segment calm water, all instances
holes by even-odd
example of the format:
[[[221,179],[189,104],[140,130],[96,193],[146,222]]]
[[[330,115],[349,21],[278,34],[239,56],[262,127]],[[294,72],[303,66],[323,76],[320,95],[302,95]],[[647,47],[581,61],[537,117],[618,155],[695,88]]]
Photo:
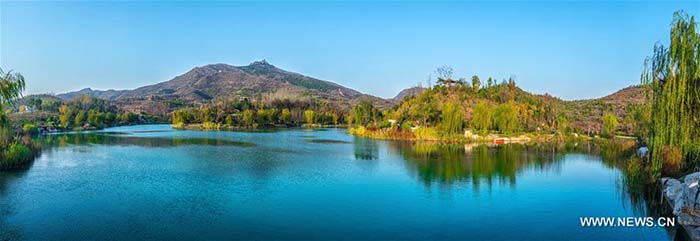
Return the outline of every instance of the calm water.
[[[57,135],[45,138],[44,151],[28,170],[0,174],[0,239],[43,240],[167,239],[322,240],[541,240],[545,239],[654,240],[673,239],[674,230],[659,228],[582,228],[578,219],[582,216],[606,216],[619,217],[657,215],[647,202],[644,194],[638,195],[631,191],[623,172],[618,169],[619,161],[602,159],[604,152],[588,145],[574,146],[575,151],[557,151],[553,148],[512,145],[496,147],[377,141],[352,137],[341,129],[297,130],[263,133],[172,131],[168,125],[115,128],[98,133]]]

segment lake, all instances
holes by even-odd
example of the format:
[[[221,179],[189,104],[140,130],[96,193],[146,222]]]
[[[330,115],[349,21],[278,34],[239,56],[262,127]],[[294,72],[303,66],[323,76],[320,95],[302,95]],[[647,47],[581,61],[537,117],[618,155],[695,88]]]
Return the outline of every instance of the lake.
[[[586,143],[570,144],[564,147],[530,146],[514,144],[498,146],[419,143],[371,140],[350,136],[342,129],[296,129],[266,132],[213,132],[172,130],[167,124],[113,128],[92,133],[59,134],[42,138],[44,151],[27,170],[0,173],[0,240],[144,240],[232,239],[237,240],[623,240],[667,240],[677,238],[676,229],[659,227],[581,227],[579,217],[640,217],[665,215],[655,199],[657,192],[636,189],[624,171],[625,161],[612,158],[609,149]]]

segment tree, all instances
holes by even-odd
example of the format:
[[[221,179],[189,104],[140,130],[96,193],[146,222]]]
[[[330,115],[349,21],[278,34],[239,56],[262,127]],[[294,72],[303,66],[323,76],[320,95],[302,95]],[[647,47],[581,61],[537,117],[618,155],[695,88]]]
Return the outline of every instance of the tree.
[[[602,126],[601,135],[607,137],[614,137],[616,129],[617,129],[618,125],[618,120],[616,116],[608,113],[602,116]]]
[[[261,108],[262,109],[258,109],[256,115],[257,113],[257,123],[262,126],[266,125],[270,123],[270,115],[268,110]]]
[[[501,104],[496,107],[494,115],[494,122],[497,128],[501,133],[508,134],[513,133],[518,131],[520,127],[518,116],[517,107],[511,102],[507,103]]]
[[[234,121],[232,116],[231,115],[227,115],[225,119],[225,124],[230,127],[233,127],[234,125]]]
[[[289,109],[288,108],[284,108],[281,113],[280,118],[283,123],[288,124],[286,123],[291,123],[291,113]]]
[[[475,129],[481,131],[479,132],[486,133],[491,128],[492,122],[492,113],[491,106],[487,102],[483,101],[479,101],[474,109],[472,120],[472,124]]]
[[[332,122],[334,125],[338,125],[339,121],[339,115],[335,113],[333,113],[331,114]]]
[[[250,127],[253,126],[254,122],[254,114],[252,110],[248,109],[243,111],[243,122],[246,127]]]
[[[60,126],[64,128],[69,128],[67,127],[71,126],[71,121],[73,120],[73,116],[74,112],[72,108],[67,105],[63,104],[59,109],[59,122]]]
[[[563,113],[560,113],[557,117],[557,130],[559,134],[563,134],[567,133],[568,129],[568,121],[566,117]]]
[[[474,92],[478,92],[481,84],[479,77],[477,75],[473,75],[471,80],[472,82],[472,88]]]
[[[86,115],[85,111],[79,110],[74,119],[74,125],[77,127],[81,127],[85,121],[86,119]]]
[[[105,115],[105,124],[110,125],[110,126],[115,125],[116,116],[115,114],[111,112],[107,112]]]
[[[638,137],[644,140],[648,139],[649,129],[651,125],[651,105],[647,103],[641,104],[635,104],[628,106],[627,114],[628,113],[626,118],[628,123],[630,123],[632,127],[632,132]]]
[[[213,122],[215,118],[214,112],[209,108],[209,107],[206,106],[202,107],[200,112],[201,116],[201,122],[204,123],[209,122]]]
[[[25,80],[23,76],[19,73],[13,73],[12,71],[4,72],[0,67],[0,105],[10,104],[14,104],[15,99],[20,98],[25,88]]]
[[[172,113],[172,124],[177,125],[184,125],[192,123],[194,120],[194,114],[192,110],[188,109],[179,109],[181,110],[177,110]]]
[[[457,105],[453,103],[447,103],[443,105],[442,114],[442,126],[444,134],[451,135],[458,134],[462,131],[463,125],[463,114]]]
[[[354,124],[361,125],[365,126],[372,122],[376,122],[377,118],[379,118],[379,110],[375,108],[370,100],[364,99],[357,105],[353,107],[352,112],[352,117]]]
[[[437,67],[436,72],[438,76],[437,82],[439,83],[443,83],[447,80],[451,80],[452,79],[453,71],[452,67],[448,66],[444,65],[446,66]]]
[[[307,124],[314,124],[315,112],[312,110],[307,110],[305,111],[304,112],[304,116]]]
[[[652,90],[651,124],[649,131],[649,148],[652,174],[656,177],[660,175],[663,166],[672,163],[665,160],[664,149],[667,149],[666,153],[679,152],[687,160],[697,161],[700,151],[697,143],[700,143],[700,33],[697,32],[698,26],[694,18],[682,12],[675,12],[670,34],[670,46],[667,48],[659,44],[655,45],[653,56],[648,58],[645,62],[645,70],[642,76],[642,83],[650,86]]]
[[[25,88],[25,82],[24,78],[21,74],[17,73],[12,73],[12,71],[4,72],[0,67],[0,129],[6,129],[9,124],[9,121],[4,110],[3,106],[8,105],[15,105],[15,99],[20,98]]]
[[[89,110],[87,116],[87,121],[92,125],[97,127],[101,127],[104,126],[104,114],[93,109],[91,110]]]

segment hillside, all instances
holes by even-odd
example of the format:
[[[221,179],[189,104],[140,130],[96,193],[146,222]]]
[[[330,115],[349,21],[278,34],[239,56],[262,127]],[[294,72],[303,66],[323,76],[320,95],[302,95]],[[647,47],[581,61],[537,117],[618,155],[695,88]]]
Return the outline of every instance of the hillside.
[[[280,99],[315,101],[324,102],[342,109],[347,109],[365,99],[370,99],[375,105],[388,108],[393,104],[391,100],[386,100],[359,92],[332,82],[321,80],[280,69],[263,60],[254,62],[246,66],[235,66],[224,64],[212,64],[195,68],[168,81],[142,87],[132,90],[116,91],[112,90],[100,91],[89,89],[57,95],[62,98],[68,99],[85,94],[95,97],[115,101],[117,105],[134,112],[151,112],[157,114],[165,114],[183,105],[208,103],[218,99],[237,97],[243,97],[256,100],[271,100]]]
[[[100,90],[94,90],[90,88],[85,88],[78,91],[55,95],[58,97],[65,100],[71,100],[75,98],[79,97],[83,95],[88,95],[92,97],[108,100],[111,100],[119,96],[126,91],[122,90],[108,90],[104,91]]]
[[[568,116],[571,121],[570,126],[583,132],[597,132],[601,127],[600,119],[604,113],[609,113],[614,114],[619,120],[623,120],[628,117],[629,108],[634,105],[639,105],[647,102],[647,96],[642,87],[638,86],[630,86],[603,97],[595,99],[565,101],[562,110]],[[621,121],[621,130],[628,133],[631,128],[630,123],[625,123]]]
[[[399,102],[403,100],[408,97],[409,98],[411,98],[419,95],[424,92],[427,88],[419,87],[413,87],[402,90],[398,93],[392,100]]]
[[[570,101],[565,101],[549,95],[532,94],[517,87],[514,82],[503,83],[484,87],[475,92],[471,86],[459,84],[442,84],[426,90],[412,98],[401,97],[403,101],[389,112],[385,118],[394,120],[409,127],[423,126],[434,127],[439,127],[444,119],[444,112],[447,104],[452,104],[463,120],[466,128],[483,130],[484,129],[503,132],[537,132],[542,131],[551,132],[566,128],[578,133],[595,135],[601,133],[602,125],[601,117],[605,114],[612,114],[617,117],[619,124],[617,130],[622,133],[633,134],[634,130],[634,123],[627,118],[633,106],[646,103],[646,97],[642,87],[636,86],[626,88],[604,97],[595,99]],[[401,92],[405,94],[410,93],[410,89]],[[481,104],[481,112],[477,115],[478,110]]]

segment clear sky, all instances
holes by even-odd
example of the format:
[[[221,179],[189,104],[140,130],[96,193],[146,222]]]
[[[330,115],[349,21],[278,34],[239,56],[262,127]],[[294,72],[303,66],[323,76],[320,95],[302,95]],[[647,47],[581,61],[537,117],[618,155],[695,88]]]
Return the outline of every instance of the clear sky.
[[[639,82],[643,61],[656,42],[667,43],[670,23],[675,10],[682,10],[699,17],[700,1],[555,2],[414,2],[410,3],[388,2],[216,2],[198,3],[176,2],[16,2],[0,1],[0,65],[4,70],[12,69],[22,73],[28,81],[28,93],[60,93],[88,87],[100,89],[129,89],[168,80],[197,66],[213,63],[244,65],[263,58],[280,68],[331,81],[377,96],[392,97],[402,89],[424,83],[437,66],[452,65],[458,78],[479,75],[482,79],[491,76],[501,79],[514,76],[519,86],[534,93],[548,93],[566,99],[594,98]]]

